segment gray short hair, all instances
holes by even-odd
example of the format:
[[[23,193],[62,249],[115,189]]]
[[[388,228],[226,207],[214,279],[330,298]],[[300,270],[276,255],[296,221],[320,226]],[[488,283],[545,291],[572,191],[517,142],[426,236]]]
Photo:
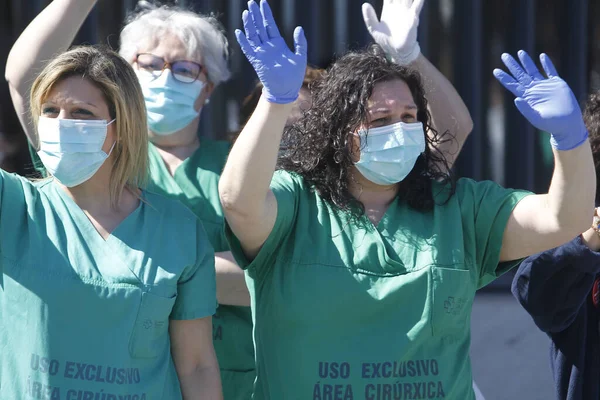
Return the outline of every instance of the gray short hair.
[[[139,43],[144,43],[147,39],[159,37],[166,32],[176,35],[187,47],[187,56],[195,59],[200,54],[210,82],[216,85],[230,78],[230,73],[228,66],[228,42],[221,25],[214,15],[203,15],[174,6],[153,6],[146,3],[141,11],[134,14],[128,18],[120,36],[120,47],[119,54],[130,62],[136,57]]]

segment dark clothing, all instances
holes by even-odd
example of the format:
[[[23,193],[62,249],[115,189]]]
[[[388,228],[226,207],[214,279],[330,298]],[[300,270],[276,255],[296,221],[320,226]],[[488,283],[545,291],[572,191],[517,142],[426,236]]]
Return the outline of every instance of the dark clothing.
[[[536,325],[550,336],[552,341],[550,355],[557,396],[561,400],[600,400],[600,343],[599,310],[592,301],[592,290],[596,278],[600,276],[600,253],[591,251],[579,237],[562,246],[530,257],[523,261],[517,272],[512,285],[513,294],[532,317]]]

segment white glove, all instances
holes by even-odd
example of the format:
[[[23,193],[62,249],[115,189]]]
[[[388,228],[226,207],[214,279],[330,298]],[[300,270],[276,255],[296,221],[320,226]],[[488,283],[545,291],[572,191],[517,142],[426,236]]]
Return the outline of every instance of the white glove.
[[[362,9],[363,17],[367,28],[376,43],[381,46],[388,56],[396,63],[402,65],[408,65],[417,58],[420,53],[420,47],[417,41],[417,30],[419,22],[419,15],[425,0],[384,0],[381,18],[379,21],[372,5],[368,3],[363,4]]]

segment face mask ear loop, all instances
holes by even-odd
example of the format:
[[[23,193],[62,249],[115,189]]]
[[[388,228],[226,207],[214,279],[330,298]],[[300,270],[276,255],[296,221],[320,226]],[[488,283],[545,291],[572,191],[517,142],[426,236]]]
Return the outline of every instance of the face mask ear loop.
[[[116,140],[111,147],[107,155],[107,158],[110,157],[111,154],[116,144]],[[114,119],[107,123],[107,127],[113,123],[116,119],[115,117]]]
[[[107,158],[110,157],[111,154],[116,144],[116,140],[111,147],[107,155]]]

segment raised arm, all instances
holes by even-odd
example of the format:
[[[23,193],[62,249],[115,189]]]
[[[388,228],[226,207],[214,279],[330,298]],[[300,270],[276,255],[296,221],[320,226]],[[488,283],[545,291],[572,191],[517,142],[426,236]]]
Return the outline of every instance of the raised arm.
[[[22,126],[30,142],[37,148],[38,144],[36,135],[28,113],[28,96],[30,87],[38,73],[42,70],[46,63],[57,54],[67,50],[85,19],[95,4],[97,0],[54,0],[31,22],[19,37],[11,49],[7,61],[5,77],[8,82],[12,100]]]
[[[596,179],[591,150],[586,129],[578,103],[566,82],[559,77],[549,58],[544,53],[539,58],[548,78],[542,76],[533,61],[524,51],[519,51],[519,56],[522,66],[508,54],[503,54],[502,59],[512,76],[498,69],[493,72],[496,78],[510,91],[516,96],[515,104],[521,113],[539,130],[551,133],[551,143],[554,150],[555,168],[548,193],[526,197],[517,204],[509,218],[504,234],[500,261],[516,260],[564,244],[588,228],[590,218],[593,214]]]
[[[419,22],[419,15],[425,0],[384,0],[380,21],[372,5],[368,3],[364,3],[362,8],[363,16],[366,26],[376,43],[380,45],[391,59],[398,64],[411,67],[419,71],[422,76],[428,102],[428,107],[432,117],[433,128],[438,132],[440,140],[437,148],[445,157],[450,167],[454,162],[473,128],[473,122],[467,108],[462,99],[453,86],[443,74],[421,54],[417,38],[417,30]]]
[[[513,294],[519,302],[531,316],[538,327],[543,331],[549,333],[561,332],[570,326],[587,300],[594,283],[596,276],[600,271],[600,239],[598,235],[592,228],[568,243],[556,248],[529,257],[522,262],[513,280],[512,289]]]
[[[236,37],[244,53],[254,68],[264,87],[262,96],[254,112],[242,131],[230,153],[219,183],[219,193],[225,216],[233,232],[239,240],[244,251],[249,259],[254,258],[273,229],[277,215],[277,201],[269,186],[274,172],[282,134],[286,122],[301,87],[306,67],[306,41],[302,28],[298,27],[294,30],[295,52],[290,51],[278,30],[267,2],[262,0],[259,7],[253,0],[248,3],[248,11],[244,11],[242,16],[245,33],[237,29]]]

